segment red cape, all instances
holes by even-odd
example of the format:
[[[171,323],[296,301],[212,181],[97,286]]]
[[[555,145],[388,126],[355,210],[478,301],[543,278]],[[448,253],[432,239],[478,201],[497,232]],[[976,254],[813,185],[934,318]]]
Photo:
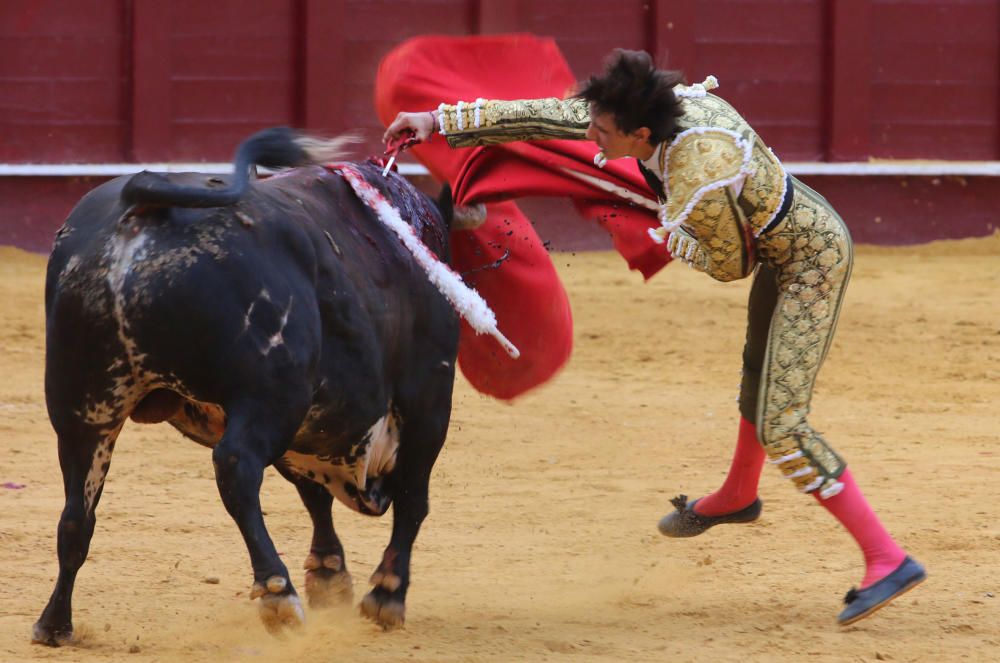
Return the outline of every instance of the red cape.
[[[646,231],[659,225],[654,213],[607,193],[565,172],[566,167],[599,178],[650,199],[654,198],[632,159],[609,162],[604,170],[595,167],[592,160],[598,149],[593,142],[560,140],[512,143],[497,146],[453,149],[439,136],[412,149],[414,155],[438,180],[450,183],[457,204],[487,203],[487,221],[477,230],[452,234],[452,263],[457,272],[468,272],[498,259],[509,250],[509,257],[500,267],[467,274],[466,281],[480,292],[496,313],[499,328],[522,351],[519,360],[510,359],[491,337],[478,335],[463,322],[459,358],[460,369],[478,391],[509,400],[550,379],[568,359],[572,348],[572,320],[568,298],[546,250],[527,218],[511,200],[528,196],[570,197],[585,219],[597,221],[611,234],[615,247],[631,267],[649,278],[671,259],[665,249],[651,241]],[[460,100],[565,97],[575,85],[574,77],[554,41],[526,34],[466,37],[424,36],[405,41],[382,59],[376,80],[375,105],[382,123],[389,124],[400,111],[423,111]]]

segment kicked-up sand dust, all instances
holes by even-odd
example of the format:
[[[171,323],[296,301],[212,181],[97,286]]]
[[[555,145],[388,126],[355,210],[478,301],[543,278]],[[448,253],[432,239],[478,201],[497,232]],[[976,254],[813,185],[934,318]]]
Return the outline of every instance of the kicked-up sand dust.
[[[828,514],[767,466],[760,486],[765,510],[757,524],[721,526],[693,540],[667,540],[655,528],[676,493],[700,496],[724,478],[737,430],[736,396],[749,281],[722,285],[677,264],[644,285],[613,253],[553,254],[574,303],[577,348],[568,367],[550,384],[509,405],[480,396],[459,380],[450,435],[431,481],[431,512],[416,543],[406,629],[384,633],[358,615],[355,605],[327,612],[309,610],[307,627],[279,639],[266,634],[247,595],[252,577],[244,544],[217,496],[209,452],[166,426],[127,425],[115,451],[88,560],[78,578],[74,600],[77,643],[57,650],[29,644],[31,627],[46,603],[56,575],[55,532],[63,497],[54,436],[47,420],[43,392],[43,257],[0,248],[0,602],[0,661],[146,662],[251,661],[748,661],[983,661],[1000,659],[1000,413],[1000,236],[902,249],[860,248],[838,335],[816,386],[812,422],[848,460],[854,475],[891,532],[928,568],[929,581],[874,616],[844,630],[834,623],[843,594],[862,577],[862,560],[853,542]],[[261,494],[270,530],[300,589],[310,521],[292,486],[269,469]],[[335,517],[359,599],[389,537],[390,520],[361,517],[337,505]]]

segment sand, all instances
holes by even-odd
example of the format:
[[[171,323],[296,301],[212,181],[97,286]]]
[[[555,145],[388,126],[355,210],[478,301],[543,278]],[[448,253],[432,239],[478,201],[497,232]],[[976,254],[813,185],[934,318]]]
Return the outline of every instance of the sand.
[[[553,254],[573,299],[577,345],[570,364],[553,382],[509,405],[480,396],[459,380],[451,431],[431,483],[431,512],[416,543],[406,628],[386,634],[357,615],[356,607],[308,612],[308,626],[282,639],[266,635],[247,596],[251,580],[246,548],[217,496],[209,453],[166,426],[128,425],[119,441],[99,511],[97,532],[74,594],[78,643],[58,650],[29,644],[31,626],[46,603],[57,571],[55,529],[63,499],[54,438],[46,417],[43,384],[43,257],[0,248],[0,485],[0,493],[0,660],[125,661],[558,661],[572,658],[590,661],[986,661],[1000,658],[1000,525],[997,521],[1000,474],[997,404],[1000,400],[1000,236],[898,249],[860,248],[838,335],[817,385],[812,421],[843,455],[889,529],[929,569],[929,581],[875,616],[843,630],[834,623],[844,592],[862,577],[861,556],[851,539],[811,497],[800,495],[769,466],[760,484],[765,513],[757,524],[719,527],[693,540],[665,540],[655,529],[674,494],[698,496],[716,487],[725,474],[737,427],[736,395],[748,283],[720,284],[677,264],[644,285],[613,253]],[[291,485],[269,469],[262,491],[269,529],[300,587],[310,522]],[[338,505],[334,510],[359,599],[389,537],[390,520],[361,517]]]

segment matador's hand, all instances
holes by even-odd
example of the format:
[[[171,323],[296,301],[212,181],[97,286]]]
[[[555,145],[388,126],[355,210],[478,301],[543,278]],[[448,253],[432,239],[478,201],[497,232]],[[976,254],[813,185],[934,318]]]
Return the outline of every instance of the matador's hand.
[[[436,124],[436,118],[434,110],[415,113],[400,112],[386,130],[383,136],[383,141],[388,143],[392,140],[399,140],[406,130],[412,131],[417,141],[422,142],[426,141],[433,135]]]
[[[708,260],[704,250],[695,238],[679,226],[669,234],[666,242],[668,250],[674,258],[678,258],[698,271],[708,272]]]

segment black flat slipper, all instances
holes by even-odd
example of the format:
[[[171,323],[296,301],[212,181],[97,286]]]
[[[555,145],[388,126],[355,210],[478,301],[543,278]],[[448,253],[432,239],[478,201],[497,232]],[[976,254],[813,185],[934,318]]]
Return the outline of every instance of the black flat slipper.
[[[665,536],[675,538],[685,538],[699,535],[715,525],[731,523],[749,523],[758,519],[762,510],[762,501],[758,498],[747,507],[735,512],[713,516],[708,516],[696,513],[694,508],[699,500],[688,503],[685,494],[671,499],[671,504],[675,507],[675,511],[668,514],[661,519],[658,524],[659,531]]]

